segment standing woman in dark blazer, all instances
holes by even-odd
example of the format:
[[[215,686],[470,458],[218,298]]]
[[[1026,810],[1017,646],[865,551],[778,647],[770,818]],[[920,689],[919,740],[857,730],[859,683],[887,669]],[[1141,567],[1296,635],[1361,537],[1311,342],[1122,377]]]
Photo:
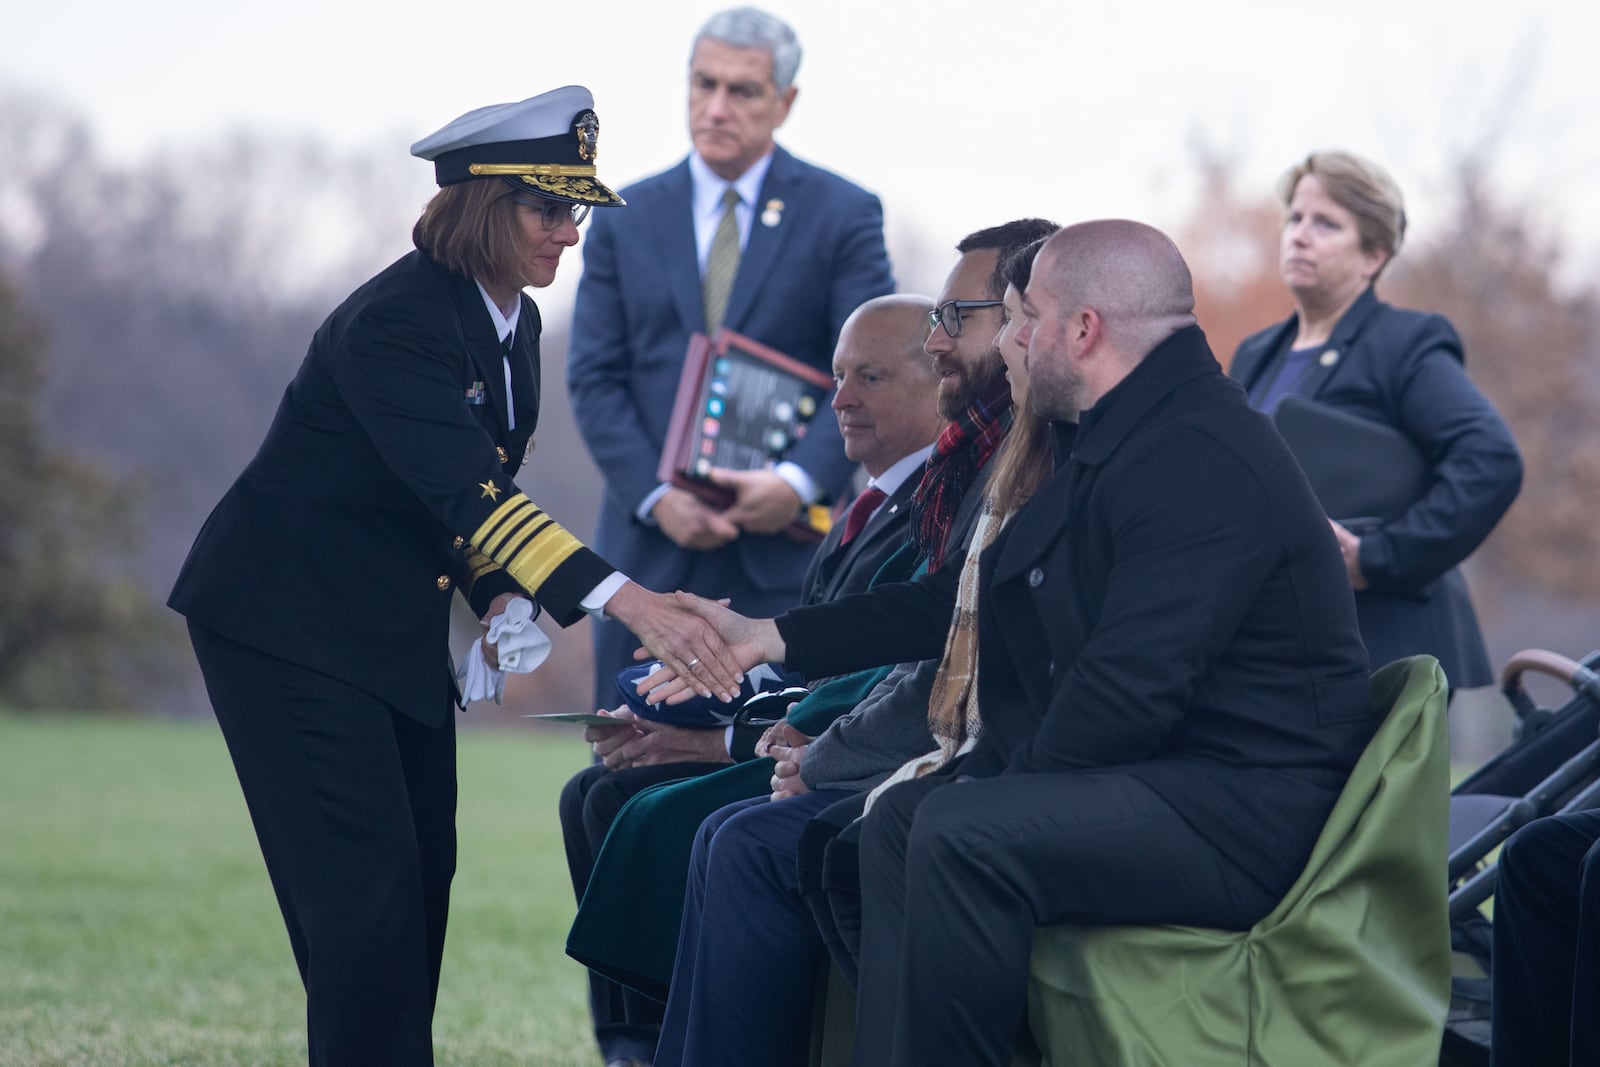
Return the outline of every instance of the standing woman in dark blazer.
[[[1372,527],[1354,531],[1333,523],[1356,596],[1360,627],[1373,669],[1402,656],[1425,653],[1438,657],[1452,688],[1488,685],[1494,678],[1459,564],[1480,545],[1516,498],[1522,478],[1521,456],[1503,419],[1465,374],[1462,342],[1443,316],[1394,308],[1376,298],[1374,282],[1401,247],[1406,221],[1400,189],[1381,168],[1348,152],[1316,152],[1286,172],[1278,189],[1286,210],[1280,240],[1280,270],[1297,306],[1292,317],[1244,340],[1228,370],[1245,387],[1253,406],[1271,416],[1284,396],[1299,395],[1403,432],[1432,466],[1426,490],[1404,512]]]
[[[450,595],[459,590],[486,621],[525,594],[562,626],[600,612],[624,622],[656,653],[695,671],[703,692],[733,690],[737,675],[709,628],[665,598],[631,583],[542,512],[513,482],[538,419],[540,312],[522,289],[549,285],[588,208],[623,202],[594,176],[598,124],[588,90],[573,85],[523,101],[471,111],[412,148],[434,164],[441,187],[412,231],[415,249],[359,288],[320,326],[257,454],[206,521],[168,602],[185,616],[218,721],[231,753],[306,989],[311,1064],[431,1065],[431,1028],[456,851],[454,708],[447,641]]]

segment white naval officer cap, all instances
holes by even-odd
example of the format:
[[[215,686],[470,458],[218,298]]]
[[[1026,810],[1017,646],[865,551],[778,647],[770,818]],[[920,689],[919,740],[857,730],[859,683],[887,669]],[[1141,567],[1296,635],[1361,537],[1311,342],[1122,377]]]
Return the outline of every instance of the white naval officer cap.
[[[468,112],[410,146],[412,155],[434,162],[439,186],[482,178],[500,178],[516,186],[552,199],[597,206],[620,206],[625,201],[596,177],[598,123],[589,89],[572,84],[514,103],[490,105]]]

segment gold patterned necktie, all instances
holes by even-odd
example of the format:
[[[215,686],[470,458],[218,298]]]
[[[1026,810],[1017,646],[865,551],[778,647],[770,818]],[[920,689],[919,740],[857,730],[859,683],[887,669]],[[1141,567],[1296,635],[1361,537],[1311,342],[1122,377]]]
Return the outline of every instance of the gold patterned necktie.
[[[721,325],[740,258],[739,232],[735,209],[740,200],[738,192],[730,185],[722,196],[723,211],[709,250],[703,286],[703,295],[707,334],[713,332]]]

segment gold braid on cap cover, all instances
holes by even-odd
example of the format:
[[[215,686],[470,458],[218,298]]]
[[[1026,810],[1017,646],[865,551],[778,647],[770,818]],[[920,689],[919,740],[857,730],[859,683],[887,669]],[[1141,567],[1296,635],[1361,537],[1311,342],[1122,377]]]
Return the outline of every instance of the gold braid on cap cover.
[[[562,176],[522,175],[519,179],[533,191],[580,202],[598,205],[625,205],[625,201],[596,178],[577,178]]]
[[[475,164],[468,166],[468,172],[475,176],[522,175],[536,175],[562,177],[594,177],[598,169],[593,165],[543,164]]]

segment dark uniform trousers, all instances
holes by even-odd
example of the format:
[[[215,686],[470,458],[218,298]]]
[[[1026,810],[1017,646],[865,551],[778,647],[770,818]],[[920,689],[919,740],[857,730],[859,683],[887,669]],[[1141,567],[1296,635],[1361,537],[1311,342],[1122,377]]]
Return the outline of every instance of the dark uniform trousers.
[[[360,689],[229,640],[193,622],[189,631],[220,728],[228,745],[285,922],[307,995],[309,1063],[314,1067],[431,1065],[431,1018],[439,980],[450,888],[456,861],[455,725],[449,713],[438,726],[425,726]],[[452,700],[441,656],[440,703]]]
[[[1600,1064],[1600,809],[1539,818],[1518,831],[1503,848],[1498,864],[1492,957],[1492,1061],[1495,1067],[1563,1067]]]
[[[1099,925],[1172,923],[1245,930],[1275,906],[1277,897],[1195,832],[1167,802],[1132,774],[1098,770],[964,779],[933,775],[890,788],[874,803],[863,826],[860,855],[863,915],[854,1063],[900,1067],[1009,1065],[1024,1019],[1029,958],[1035,926],[1069,922]],[[945,1007],[936,1014],[914,1010],[934,1003]],[[938,988],[956,974],[962,976],[958,987]]]

